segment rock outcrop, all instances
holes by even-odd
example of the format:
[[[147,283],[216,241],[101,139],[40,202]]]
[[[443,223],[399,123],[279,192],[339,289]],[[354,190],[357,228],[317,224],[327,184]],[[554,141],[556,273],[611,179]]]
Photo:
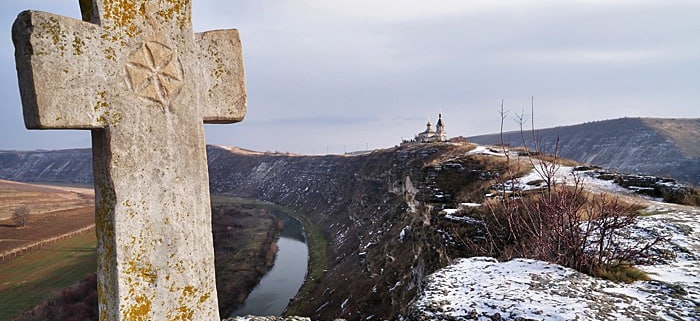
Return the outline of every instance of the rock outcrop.
[[[354,156],[343,155],[309,156],[251,152],[240,149],[208,146],[210,188],[212,193],[251,198],[272,202],[307,214],[310,220],[321,227],[329,243],[326,272],[318,279],[306,279],[310,285],[291,304],[288,312],[327,321],[338,317],[352,320],[392,319],[405,314],[408,303],[421,288],[424,276],[446,265],[453,255],[445,244],[449,239],[442,233],[434,215],[446,203],[472,195],[482,199],[494,174],[487,169],[492,165],[464,155],[472,146],[445,144],[402,146]],[[0,154],[0,177],[21,181],[73,183],[91,184],[90,150],[48,152],[8,152]],[[81,179],[73,179],[70,175],[79,175]]]
[[[211,193],[253,198],[273,202],[305,213],[324,230],[329,241],[329,266],[320,280],[306,280],[317,284],[308,292],[299,294],[288,310],[294,314],[308,316],[314,319],[329,320],[340,317],[352,320],[393,319],[405,314],[408,303],[421,289],[424,276],[447,264],[448,259],[446,247],[431,214],[433,207],[439,208],[457,195],[471,193],[484,197],[490,175],[486,174],[486,165],[470,157],[465,157],[466,151],[473,147],[447,144],[432,144],[399,147],[357,156],[330,155],[313,157],[251,152],[231,148],[209,147]]]

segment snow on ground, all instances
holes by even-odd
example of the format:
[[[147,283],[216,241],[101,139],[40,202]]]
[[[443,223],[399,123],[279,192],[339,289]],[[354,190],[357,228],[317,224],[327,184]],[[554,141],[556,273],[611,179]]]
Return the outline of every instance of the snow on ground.
[[[480,257],[461,259],[429,276],[423,290],[409,308],[412,320],[664,320],[700,320],[700,209],[639,198],[633,191],[619,186],[612,181],[599,179],[574,171],[573,167],[561,166],[555,171],[554,180],[559,184],[573,185],[579,178],[585,189],[595,193],[604,192],[633,197],[638,203],[648,206],[644,211],[652,215],[641,217],[628,236],[629,240],[642,240],[657,235],[670,236],[668,243],[655,247],[657,251],[674,254],[667,259],[638,267],[649,274],[651,281],[638,281],[630,284],[618,283],[592,277],[562,266],[529,259],[515,259],[508,262],[499,262],[493,258]],[[542,176],[535,169],[529,174],[505,183],[514,190],[529,190],[543,187]],[[474,224],[475,218],[457,216],[460,209],[479,204],[461,204],[459,209],[443,209],[444,218]],[[505,156],[480,145],[470,153]]]
[[[498,262],[494,259],[481,257],[462,259],[428,277],[423,291],[411,305],[411,320],[445,320],[449,319],[484,320],[504,319],[539,320],[700,320],[700,209],[658,202],[649,207],[646,211],[660,214],[642,217],[630,237],[642,237],[659,233],[672,236],[665,248],[676,253],[676,258],[652,265],[638,267],[650,274],[651,281],[638,281],[631,284],[617,283],[592,277],[567,268],[544,262],[526,259],[517,259],[507,262]]]
[[[467,155],[486,155],[504,157],[507,155],[501,150],[499,150],[495,147],[492,147],[480,145],[473,149],[468,152],[467,151]]]
[[[578,172],[574,171],[574,167],[568,166],[557,166],[553,172],[553,181],[557,184],[574,185],[577,181],[583,184],[584,188],[593,192],[605,192],[614,193],[631,194],[635,192],[615,184],[612,180],[604,180],[585,175],[584,171]],[[511,190],[515,190],[526,191],[545,187],[543,170],[539,169],[533,169],[527,175],[507,181],[505,184]],[[536,167],[543,168],[538,163],[534,163]]]

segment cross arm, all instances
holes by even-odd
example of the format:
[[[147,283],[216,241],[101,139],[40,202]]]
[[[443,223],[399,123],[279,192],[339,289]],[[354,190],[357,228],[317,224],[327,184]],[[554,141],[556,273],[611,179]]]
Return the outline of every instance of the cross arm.
[[[202,88],[205,102],[205,106],[202,114],[205,123],[231,123],[241,121],[245,116],[247,105],[246,88],[241,45],[238,30],[218,30],[195,34],[195,38],[199,61],[202,68],[204,83]]]
[[[15,48],[15,59],[26,128],[32,129],[60,129],[64,128],[77,129],[101,128],[105,126],[104,111],[106,107],[105,90],[108,70],[97,64],[95,51],[100,49],[99,26],[78,20],[48,13],[35,11],[25,11],[19,14],[12,27],[12,37]]]

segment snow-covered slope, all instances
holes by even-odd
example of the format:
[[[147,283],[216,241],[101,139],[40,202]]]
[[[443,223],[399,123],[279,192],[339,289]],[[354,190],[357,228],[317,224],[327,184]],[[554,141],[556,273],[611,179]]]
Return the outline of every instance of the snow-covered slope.
[[[574,270],[545,262],[526,259],[517,259],[507,262],[499,262],[493,258],[478,257],[461,259],[429,276],[422,292],[411,305],[409,318],[413,320],[644,320],[700,320],[700,209],[639,198],[639,203],[647,206],[645,212],[653,215],[641,217],[635,227],[630,230],[627,237],[635,240],[649,238],[654,235],[666,235],[670,240],[655,250],[674,254],[666,260],[638,267],[649,274],[651,281],[639,281],[629,284],[617,283],[592,277]],[[590,177],[584,177],[584,186],[591,191],[623,194],[627,197],[633,197],[630,192],[606,181]],[[539,176],[533,173],[509,184],[523,189],[532,188],[527,182],[538,180]],[[561,167],[556,176],[559,182],[571,182],[573,178],[572,168]],[[452,215],[455,210],[446,209],[447,216]]]
[[[507,262],[498,262],[492,258],[478,257],[458,260],[453,264],[429,276],[423,292],[411,306],[413,320],[444,320],[458,318],[477,320],[491,320],[501,318],[509,320],[587,320],[698,320],[700,305],[700,262],[698,256],[700,249],[700,210],[694,209],[689,211],[676,211],[644,218],[640,221],[639,230],[652,229],[672,234],[671,246],[679,254],[675,261],[651,266],[639,266],[643,270],[650,273],[651,281],[638,281],[631,284],[617,283],[591,277],[571,269],[535,260],[517,259]]]

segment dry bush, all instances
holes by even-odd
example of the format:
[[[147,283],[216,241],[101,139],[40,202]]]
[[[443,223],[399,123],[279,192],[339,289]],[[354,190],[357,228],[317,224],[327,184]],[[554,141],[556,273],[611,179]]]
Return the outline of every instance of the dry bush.
[[[570,167],[579,166],[582,164],[573,160],[562,158],[556,156],[539,154],[532,157],[541,161],[550,162],[555,162],[560,165],[562,166],[566,166]]]
[[[593,271],[594,276],[614,281],[629,283],[639,280],[650,280],[649,276],[643,271],[635,267],[630,264],[621,265],[605,267],[601,267]]]
[[[475,255],[484,255],[506,260],[514,258],[530,258],[549,262],[572,268],[585,273],[627,281],[631,278],[644,279],[644,275],[631,267],[633,263],[653,259],[651,247],[664,240],[660,235],[643,243],[624,240],[624,235],[636,224],[639,214],[638,207],[621,201],[618,197],[602,194],[592,194],[584,191],[582,178],[574,173],[573,180],[569,185],[559,184],[554,177],[561,167],[560,159],[556,153],[540,160],[530,156],[525,159],[545,182],[545,188],[533,191],[510,190],[507,182],[523,175],[509,166],[506,177],[500,177],[497,185],[502,189],[498,198],[484,203],[483,209],[476,214],[482,223],[470,237],[460,236],[469,251]],[[524,151],[525,155],[543,155],[544,147],[536,143],[536,152]],[[520,115],[521,133],[524,119]],[[502,121],[506,115],[501,108]],[[506,157],[506,162],[513,162],[510,158]],[[556,144],[552,150],[558,151]]]
[[[472,237],[462,237],[469,251],[476,255],[492,256],[504,260],[515,258],[530,258],[566,266],[588,274],[612,277],[612,271],[630,271],[631,262],[640,262],[653,259],[651,247],[664,239],[659,236],[643,243],[622,240],[626,231],[636,224],[639,214],[636,206],[621,202],[618,198],[605,194],[592,195],[585,192],[580,184],[572,186],[561,186],[557,185],[534,192],[525,193],[517,192],[508,196],[486,202],[482,210],[477,215],[483,223]]]
[[[12,214],[12,219],[18,227],[25,227],[29,216],[29,208],[26,206],[22,206],[15,209],[14,210]]]

